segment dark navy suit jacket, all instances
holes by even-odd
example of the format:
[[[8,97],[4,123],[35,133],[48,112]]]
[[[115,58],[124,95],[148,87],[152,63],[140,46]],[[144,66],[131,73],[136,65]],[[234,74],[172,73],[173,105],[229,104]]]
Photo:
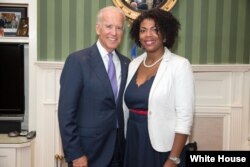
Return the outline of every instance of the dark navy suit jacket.
[[[118,132],[121,140],[120,144],[123,154],[124,148],[124,119],[122,105],[123,92],[126,82],[128,67],[130,60],[116,51],[121,63],[121,83],[117,103],[115,101],[111,85],[103,61],[95,43],[94,45],[89,48],[78,51],[68,56],[61,75],[60,84],[60,90],[58,114],[59,124],[65,157],[67,162],[69,162],[83,155],[87,155],[89,162],[89,166],[94,167],[107,166],[111,159],[114,151],[117,132],[117,120],[118,118],[119,128]]]

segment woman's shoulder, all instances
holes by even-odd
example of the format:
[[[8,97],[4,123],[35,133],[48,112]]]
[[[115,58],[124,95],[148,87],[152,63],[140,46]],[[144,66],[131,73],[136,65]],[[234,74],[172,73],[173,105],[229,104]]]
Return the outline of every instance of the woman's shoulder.
[[[133,59],[131,63],[141,62],[146,56],[146,52],[143,53],[135,58]]]
[[[186,58],[182,56],[175,54],[176,53],[171,53],[171,59],[172,61],[181,63],[181,62],[185,63],[183,62],[188,62],[189,64],[189,60]]]

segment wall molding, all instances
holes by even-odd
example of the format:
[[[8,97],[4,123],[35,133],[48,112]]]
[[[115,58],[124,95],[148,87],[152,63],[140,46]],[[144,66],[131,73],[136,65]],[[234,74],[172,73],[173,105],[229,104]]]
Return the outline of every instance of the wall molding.
[[[250,71],[250,65],[248,64],[229,64],[223,65],[219,64],[221,65],[192,65],[192,68],[194,72],[231,72],[245,72]],[[38,61],[35,63],[38,67],[45,68],[55,68],[62,69],[64,64],[64,62],[59,61],[61,62],[52,61],[54,62],[46,61]]]
[[[43,61],[38,61],[34,63],[36,64],[34,65],[36,65],[41,68],[44,69],[62,69],[64,65],[64,62],[57,62]]]
[[[194,72],[245,72],[250,71],[250,65],[248,64],[229,64],[223,65],[219,64],[221,65],[192,65],[192,68]]]

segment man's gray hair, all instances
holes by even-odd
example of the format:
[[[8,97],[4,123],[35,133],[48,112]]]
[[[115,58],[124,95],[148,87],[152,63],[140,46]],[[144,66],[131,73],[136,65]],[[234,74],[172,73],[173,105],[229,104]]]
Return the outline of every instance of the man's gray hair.
[[[108,6],[106,7],[105,7],[99,10],[98,15],[97,13],[96,24],[97,24],[102,22],[103,14],[105,11],[110,10],[116,11],[120,13],[123,17],[124,23],[125,25],[125,21],[126,17],[124,13],[120,8],[112,6]]]

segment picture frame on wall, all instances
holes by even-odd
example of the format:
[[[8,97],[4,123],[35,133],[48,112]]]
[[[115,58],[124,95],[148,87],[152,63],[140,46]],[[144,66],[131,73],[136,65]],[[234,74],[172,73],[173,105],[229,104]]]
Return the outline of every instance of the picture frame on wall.
[[[23,18],[27,18],[27,7],[5,6],[0,6],[0,28],[4,29],[3,30],[3,32],[2,36],[16,36],[18,28],[19,23],[22,17]]]

